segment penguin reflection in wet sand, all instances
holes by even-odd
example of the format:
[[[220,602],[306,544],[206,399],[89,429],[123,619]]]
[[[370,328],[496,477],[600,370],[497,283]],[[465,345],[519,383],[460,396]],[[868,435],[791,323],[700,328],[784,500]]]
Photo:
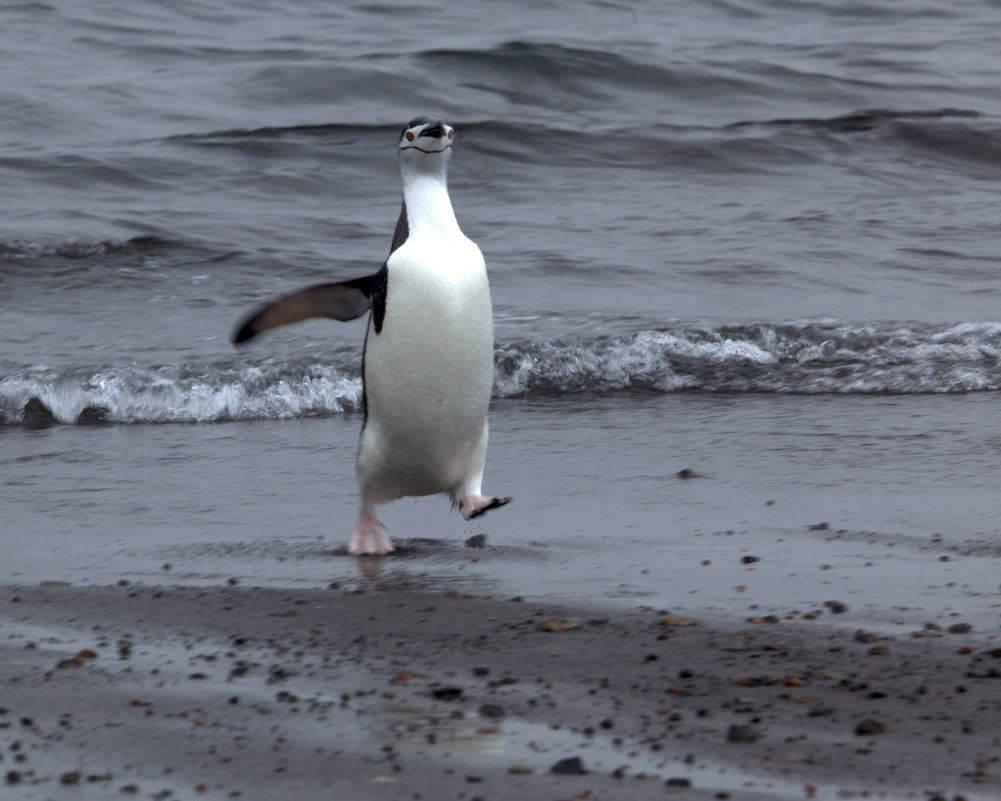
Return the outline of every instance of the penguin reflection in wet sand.
[[[348,550],[354,554],[382,554],[395,550],[375,512],[375,505],[403,497],[446,493],[468,521],[512,499],[482,495],[481,486],[488,436],[487,415],[493,380],[493,330],[491,302],[485,264],[479,248],[461,232],[455,218],[446,185],[447,166],[454,139],[453,127],[422,116],[409,122],[399,138],[398,153],[404,200],[387,260],[375,274],[343,282],[312,286],[271,303],[250,316],[233,337],[239,344],[266,330],[308,318],[323,317],[346,321],[371,311],[365,343],[362,374],[365,417],[357,460],[361,505]]]

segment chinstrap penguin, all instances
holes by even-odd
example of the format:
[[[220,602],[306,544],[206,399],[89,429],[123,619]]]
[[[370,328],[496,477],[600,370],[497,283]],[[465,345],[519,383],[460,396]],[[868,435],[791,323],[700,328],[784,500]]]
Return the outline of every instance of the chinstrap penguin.
[[[406,496],[446,493],[467,521],[509,502],[511,498],[482,495],[481,486],[488,436],[487,415],[493,380],[493,322],[488,280],[482,253],[457,225],[447,189],[447,167],[454,140],[454,129],[438,120],[420,117],[408,122],[399,139],[398,155],[404,198],[388,257],[378,272],[361,278],[309,287],[268,304],[246,319],[234,335],[233,342],[241,343],[268,329],[318,316],[348,321],[370,311],[362,369],[365,418],[356,463],[362,501],[348,551],[354,554],[382,554],[395,550],[375,512],[375,505]]]

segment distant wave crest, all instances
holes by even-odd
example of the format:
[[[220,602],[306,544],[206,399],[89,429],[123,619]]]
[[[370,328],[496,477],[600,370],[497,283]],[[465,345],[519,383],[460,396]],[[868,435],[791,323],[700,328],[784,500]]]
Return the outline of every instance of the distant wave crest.
[[[105,240],[60,242],[52,243],[24,240],[0,241],[0,258],[13,260],[24,258],[36,258],[40,256],[52,256],[73,260],[122,254],[131,255],[146,253],[170,247],[172,243],[164,239],[150,235],[144,235],[118,241]]]
[[[621,392],[666,393],[678,391],[732,393],[864,394],[958,393],[1001,389],[1001,323],[965,323],[946,326],[896,323],[849,325],[830,320],[712,326],[686,323],[623,335],[563,340],[537,339],[500,343],[496,351],[494,396],[501,398]],[[356,365],[271,361],[255,365],[245,363],[59,370],[39,368],[10,373],[0,379],[0,416],[7,425],[200,422],[294,418],[345,413],[361,408],[362,388]]]

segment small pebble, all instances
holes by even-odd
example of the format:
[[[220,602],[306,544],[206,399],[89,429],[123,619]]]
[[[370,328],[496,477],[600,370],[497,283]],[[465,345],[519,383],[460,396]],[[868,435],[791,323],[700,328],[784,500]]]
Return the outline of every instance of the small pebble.
[[[727,741],[731,743],[748,743],[756,741],[759,737],[759,733],[752,726],[746,725],[732,724],[729,728],[727,734]]]
[[[464,695],[464,691],[461,687],[455,686],[445,686],[436,688],[431,691],[431,696],[439,700],[450,701],[458,700]]]
[[[886,730],[884,724],[874,719],[865,719],[858,724],[855,729],[855,734],[861,736],[867,736],[885,733]]]
[[[580,757],[569,757],[557,761],[550,769],[551,773],[564,775],[582,775],[588,773],[584,766]]]

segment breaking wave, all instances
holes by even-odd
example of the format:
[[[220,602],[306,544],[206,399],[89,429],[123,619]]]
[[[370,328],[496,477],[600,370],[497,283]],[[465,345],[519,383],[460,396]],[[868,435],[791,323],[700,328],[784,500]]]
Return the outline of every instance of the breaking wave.
[[[946,326],[897,323],[847,325],[833,320],[712,326],[686,323],[624,335],[563,340],[539,339],[499,343],[496,351],[494,396],[500,398],[621,392],[666,393],[681,391],[731,393],[868,394],[954,393],[1001,390],[1001,323],[965,323]],[[362,387],[357,365],[346,356],[344,363],[290,362],[188,364],[155,368],[123,367],[56,369],[38,368],[11,372],[0,378],[0,414],[7,425],[203,422],[294,418],[352,412],[362,408]]]
[[[4,423],[42,426],[52,423],[182,423],[262,419],[280,419],[334,414],[359,408],[362,394],[360,377],[345,370],[331,365],[282,363],[257,366],[209,365],[153,368],[123,367],[98,370],[33,370],[0,378],[0,414]]]

